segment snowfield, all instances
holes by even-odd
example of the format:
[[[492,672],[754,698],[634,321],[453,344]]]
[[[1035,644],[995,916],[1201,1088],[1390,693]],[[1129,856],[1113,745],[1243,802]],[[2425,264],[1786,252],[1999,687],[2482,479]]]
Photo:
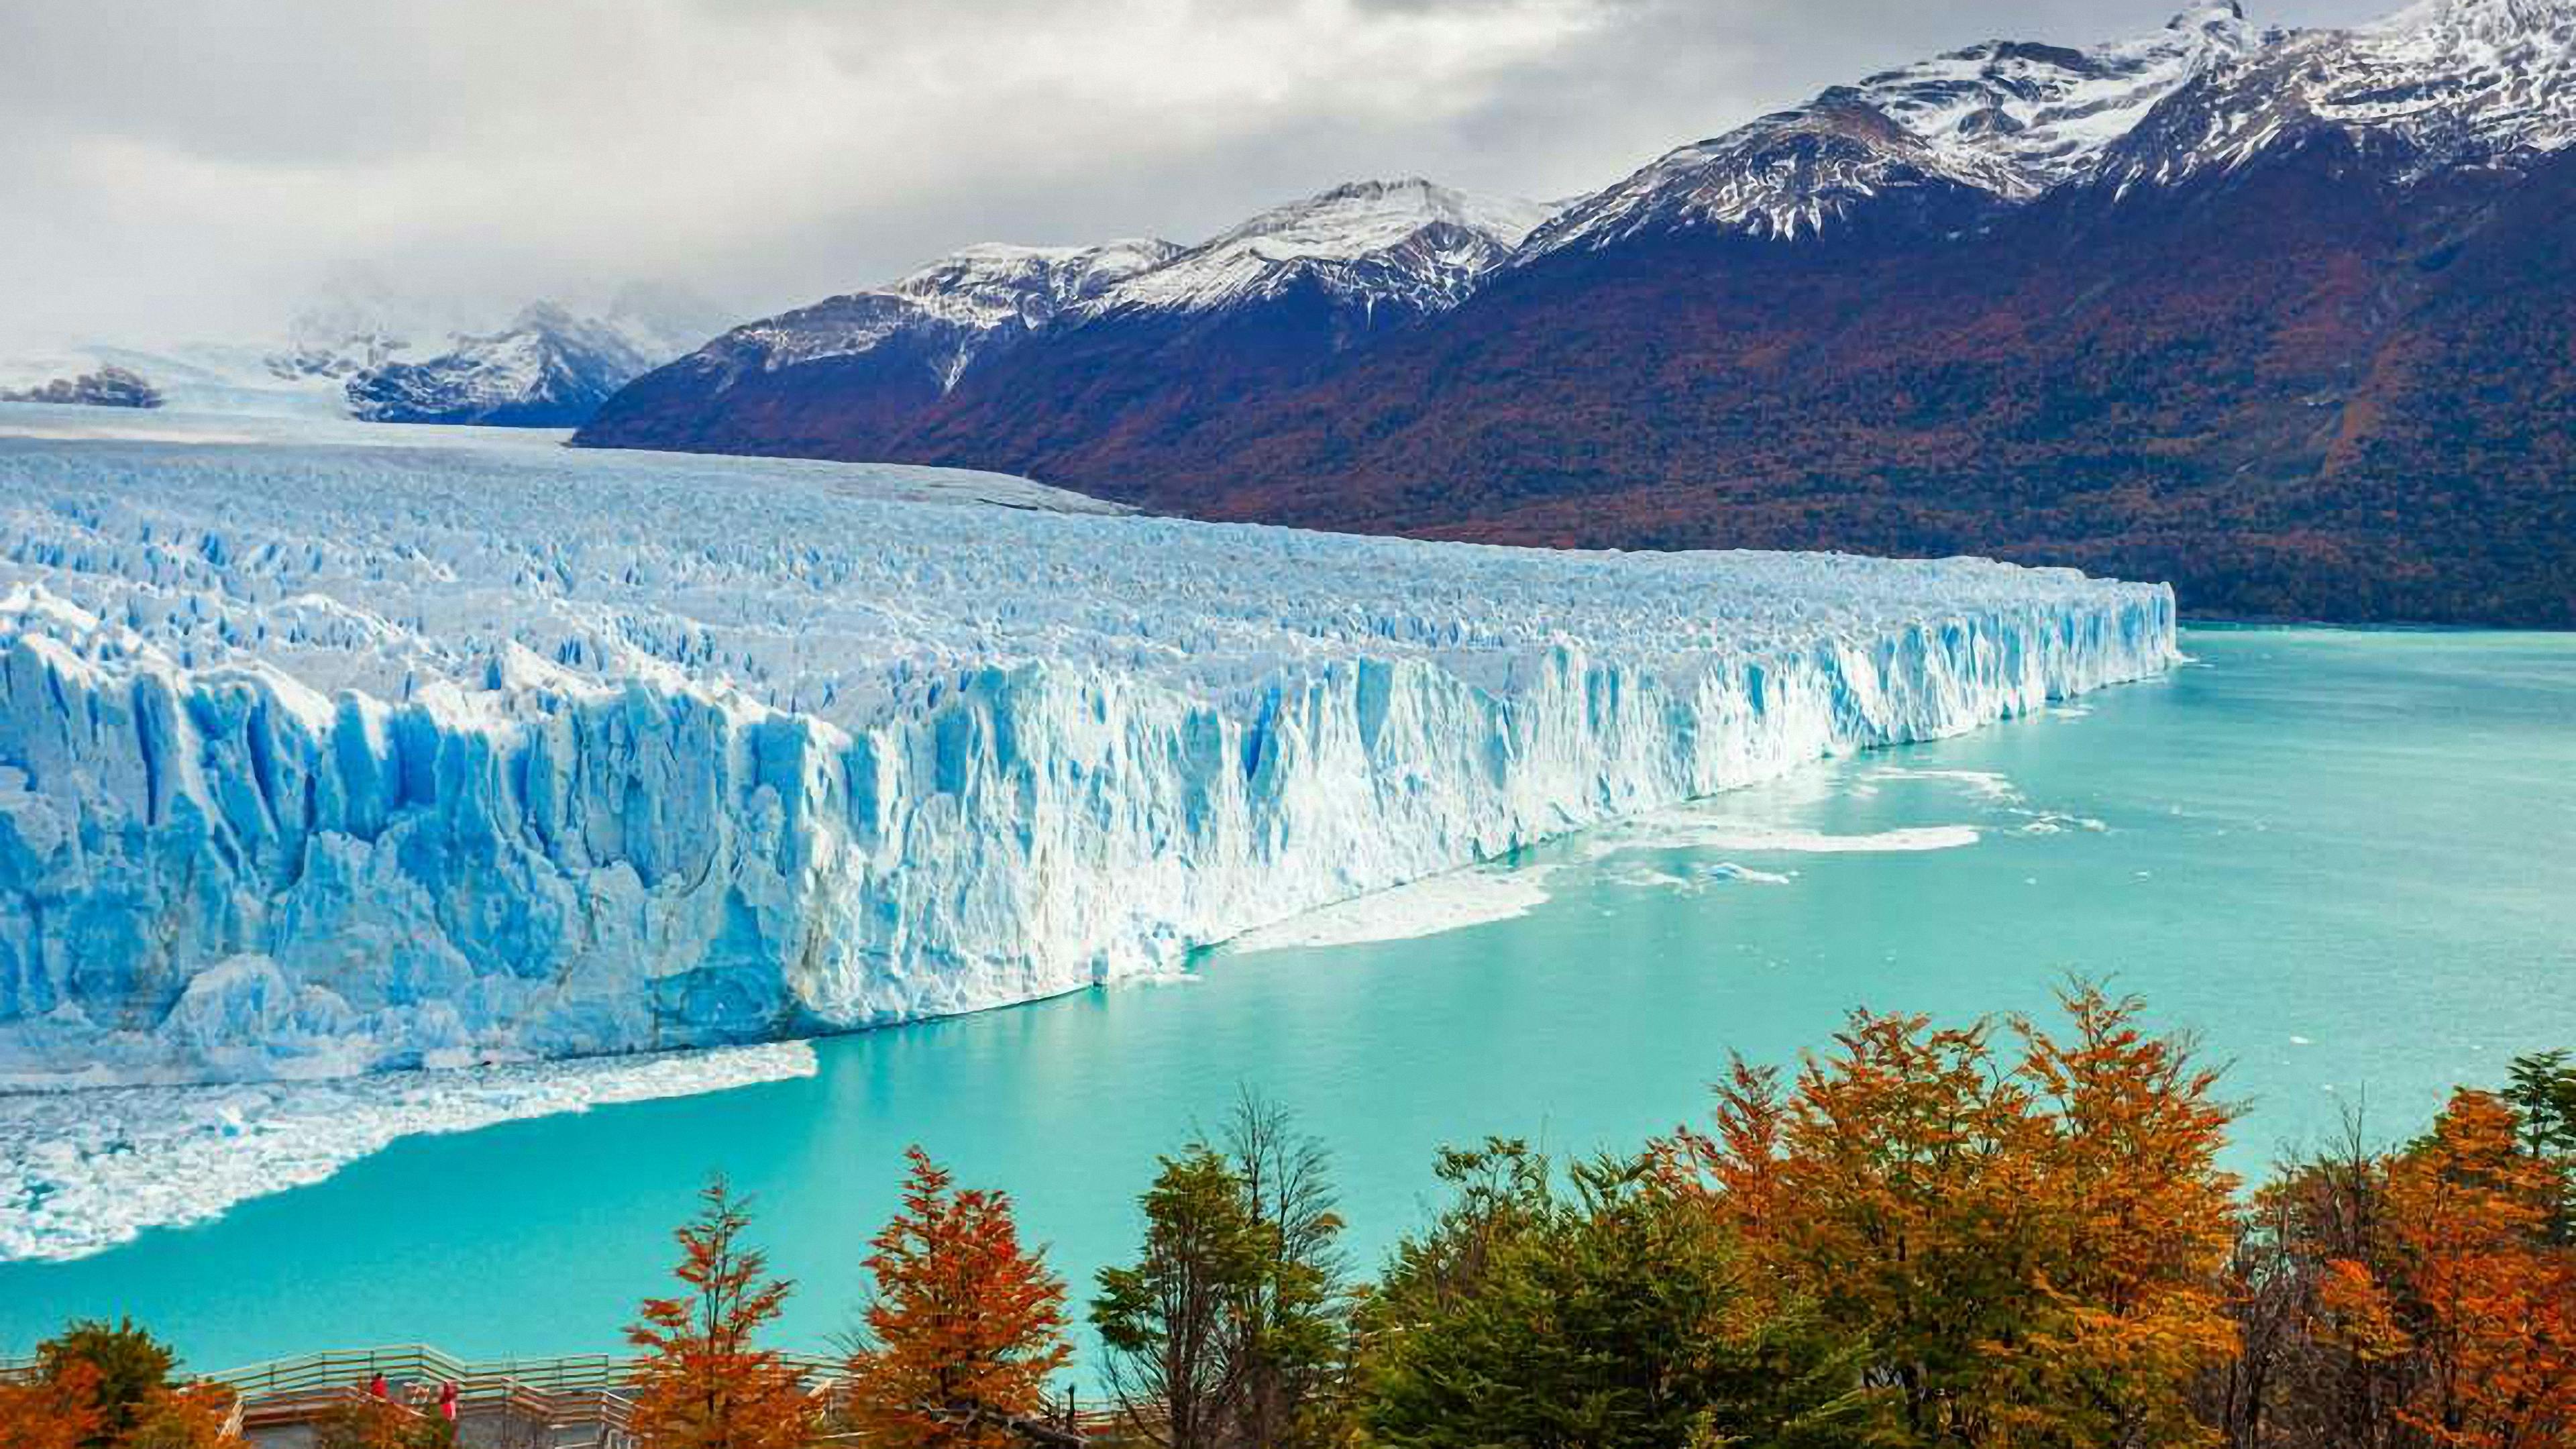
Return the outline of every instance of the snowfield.
[[[1772,776],[1819,755],[1950,734],[2165,667],[2175,656],[2170,591],[1973,560],[1891,562],[1816,555],[1553,553],[1142,518],[1019,479],[917,468],[564,450],[525,436],[408,427],[376,446],[347,424],[219,442],[207,420],[167,414],[83,438],[57,408],[0,408],[0,1085],[35,1086],[265,1080],[769,1040],[991,1007],[1176,967],[1190,949],[1575,829]]]

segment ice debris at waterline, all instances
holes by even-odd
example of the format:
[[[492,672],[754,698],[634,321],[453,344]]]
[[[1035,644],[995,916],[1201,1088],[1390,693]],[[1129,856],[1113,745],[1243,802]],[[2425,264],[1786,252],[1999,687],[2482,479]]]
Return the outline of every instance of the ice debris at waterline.
[[[2171,591],[1983,561],[1891,562],[1830,555],[1565,553],[1342,536],[1106,513],[1053,489],[925,469],[570,451],[410,428],[400,448],[331,442],[187,443],[0,436],[0,1082],[241,1079],[740,1042],[991,1007],[1178,966],[1188,949],[1580,827],[1756,781],[1828,753],[1950,734],[2172,662]]]
[[[431,1073],[407,1072],[309,1082],[134,1087],[0,1095],[0,1261],[79,1258],[131,1240],[144,1228],[210,1221],[244,1200],[311,1184],[407,1135],[475,1130],[501,1122],[811,1076],[818,1066],[810,1044],[789,1042],[711,1050]]]

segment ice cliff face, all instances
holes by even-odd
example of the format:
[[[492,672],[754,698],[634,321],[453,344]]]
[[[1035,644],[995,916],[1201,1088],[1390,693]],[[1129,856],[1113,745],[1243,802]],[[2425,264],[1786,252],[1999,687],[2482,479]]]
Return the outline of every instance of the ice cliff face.
[[[1947,734],[2166,665],[2174,647],[2170,591],[1969,560],[1898,563],[1815,555],[1542,553],[1127,517],[1026,482],[932,470],[553,450],[459,433],[400,447],[0,439],[0,1082],[243,1079],[765,1039],[989,1007],[1175,966],[1190,947],[1587,824],[1759,779],[1823,753]]]

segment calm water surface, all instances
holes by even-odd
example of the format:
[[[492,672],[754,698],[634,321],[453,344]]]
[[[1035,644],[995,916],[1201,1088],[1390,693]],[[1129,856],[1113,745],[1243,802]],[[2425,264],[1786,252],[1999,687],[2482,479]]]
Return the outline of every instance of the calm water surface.
[[[1134,1241],[1133,1198],[1165,1152],[1247,1083],[1290,1105],[1332,1145],[1356,1247],[1369,1262],[1415,1217],[1438,1145],[1511,1132],[1568,1152],[1629,1143],[1697,1114],[1729,1051],[1787,1061],[1862,1004],[1949,1016],[2041,1007],[2069,972],[2102,976],[2148,997],[2159,1023],[2198,1032],[2246,1108],[2235,1165],[2250,1170],[2361,1104],[2385,1135],[2410,1130],[2453,1082],[2494,1083],[2511,1054],[2576,1039],[2576,637],[2207,630],[2186,637],[2193,667],[1960,740],[1836,762],[1707,807],[1737,824],[1718,846],[1634,831],[1530,852],[1550,899],[1527,915],[1413,940],[1208,957],[1199,978],[823,1043],[815,1079],[407,1141],[330,1179],[79,1263],[0,1266],[0,1353],[21,1350],[71,1314],[133,1312],[206,1368],[320,1347],[425,1340],[474,1357],[607,1349],[672,1258],[667,1232],[716,1169],[759,1197],[761,1238],[800,1288],[781,1338],[820,1348],[850,1320],[866,1238],[890,1210],[902,1146],[923,1142],[971,1181],[1005,1185],[1076,1287]],[[1976,843],[1910,852],[1749,849],[1747,840],[1866,836],[1925,826],[1973,826]]]

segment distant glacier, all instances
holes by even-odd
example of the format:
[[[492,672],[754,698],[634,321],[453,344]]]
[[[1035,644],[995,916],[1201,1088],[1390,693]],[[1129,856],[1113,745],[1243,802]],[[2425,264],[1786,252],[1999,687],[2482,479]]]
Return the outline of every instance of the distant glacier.
[[[413,428],[372,444],[352,424],[239,426],[169,414],[132,429],[60,421],[72,409],[0,407],[0,1085],[255,1080],[770,1040],[999,1006],[1180,966],[1192,948],[1585,826],[1757,781],[1823,755],[1950,734],[2165,668],[2176,658],[2171,590],[1971,559],[1899,563],[1834,555],[1566,553],[1352,537],[1136,516],[1018,479],[934,469],[562,450],[546,438]]]

